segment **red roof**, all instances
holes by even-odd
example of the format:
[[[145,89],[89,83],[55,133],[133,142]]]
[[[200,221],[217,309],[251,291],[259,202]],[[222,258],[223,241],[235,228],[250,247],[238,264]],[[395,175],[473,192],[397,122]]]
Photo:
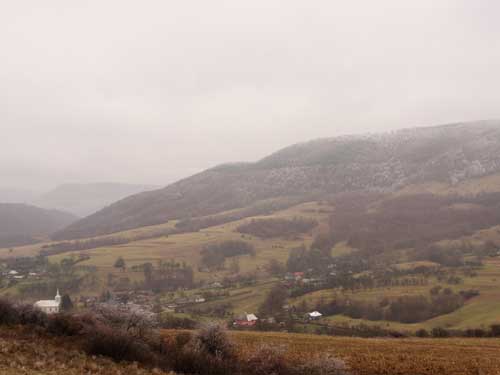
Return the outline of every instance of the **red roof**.
[[[256,325],[256,321],[255,320],[251,321],[243,320],[237,320],[233,323],[236,325],[241,326],[252,326]]]

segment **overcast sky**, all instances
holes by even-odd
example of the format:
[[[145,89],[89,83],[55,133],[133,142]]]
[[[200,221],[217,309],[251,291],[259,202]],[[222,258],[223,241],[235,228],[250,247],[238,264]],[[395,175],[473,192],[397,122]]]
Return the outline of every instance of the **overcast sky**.
[[[0,2],[0,185],[45,189],[64,182],[116,181],[162,185],[223,162],[256,160],[282,147],[313,138],[500,117],[500,1],[490,0],[347,1],[282,0],[175,1],[171,0],[20,0]]]

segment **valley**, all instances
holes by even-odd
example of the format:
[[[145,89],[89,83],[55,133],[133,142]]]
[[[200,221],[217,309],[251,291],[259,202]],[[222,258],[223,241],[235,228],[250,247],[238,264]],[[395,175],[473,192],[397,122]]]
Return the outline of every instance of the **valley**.
[[[496,373],[500,367],[495,355],[500,329],[500,163],[496,157],[500,147],[500,126],[493,122],[398,131],[390,134],[334,138],[291,146],[257,162],[219,166],[157,190],[132,195],[82,219],[53,211],[67,221],[42,228],[31,241],[0,247],[0,347],[9,353],[28,337],[24,330],[36,325],[36,340],[50,344],[74,338],[76,368],[92,366],[87,354],[97,353],[120,361],[124,360],[184,373],[202,373],[207,365],[214,373],[268,374],[275,365],[282,374],[308,373],[355,374],[457,374]],[[45,367],[45,362],[25,360],[29,347],[8,366]],[[59,313],[47,315],[31,307],[35,301],[58,304]],[[95,371],[122,371],[121,364],[97,361]],[[225,359],[210,355],[211,339],[228,352]],[[21,206],[31,211],[47,215],[47,210]],[[50,224],[43,216],[32,225]],[[10,218],[6,216],[4,228],[12,231]],[[61,359],[69,354],[51,349]],[[14,338],[13,344],[2,339],[2,335]],[[0,351],[0,367],[5,365]]]
[[[299,296],[290,295],[284,303],[294,308],[272,313],[286,320],[286,316],[293,316],[293,323],[287,329],[312,333],[325,331],[325,327],[373,326],[382,330],[380,334],[384,335],[391,331],[414,335],[420,328],[430,332],[437,327],[450,330],[487,329],[500,321],[500,260],[496,243],[500,245],[500,225],[474,231],[466,235],[439,240],[433,238],[431,242],[446,249],[466,242],[470,248],[463,259],[481,259],[479,263],[447,266],[428,259],[417,260],[410,249],[387,249],[375,257],[374,263],[358,273],[352,268],[338,271],[351,273],[353,280],[381,271],[376,258],[382,257],[386,269],[398,269],[406,271],[398,276],[389,276],[393,280],[392,284],[380,285],[375,276],[375,284],[331,287],[321,270],[304,270],[309,276],[288,282],[286,265],[292,251],[303,246],[309,248],[317,238],[329,231],[331,218],[343,214],[333,200],[324,200],[301,203],[263,215],[251,216],[227,222],[193,231],[186,229],[179,231],[178,220],[73,242],[126,239],[125,243],[73,251],[62,251],[46,257],[49,264],[74,263],[69,276],[60,273],[15,280],[4,277],[2,294],[28,300],[39,297],[64,281],[65,277],[82,279],[67,291],[83,308],[87,299],[98,299],[107,291],[118,298],[128,293],[132,299],[141,291],[145,279],[143,265],[149,263],[156,269],[172,261],[190,268],[193,275],[188,287],[169,287],[167,282],[153,297],[146,299],[148,305],[165,315],[201,321],[214,319],[231,322],[235,317],[245,313],[257,313],[273,288],[283,284],[300,289]],[[310,310],[320,309],[323,304],[338,300],[377,304],[384,300],[394,300],[402,296],[427,296],[436,285],[455,293],[473,291],[478,292],[454,311],[415,323],[406,323],[381,319],[358,318],[339,312],[324,316],[317,323],[304,321],[301,315]],[[300,233],[264,238],[238,231],[243,226],[264,220],[292,222],[297,219],[314,221],[313,228]],[[240,241],[253,246],[254,254],[228,257],[216,269],[204,269],[201,252],[206,246],[223,243],[227,241]],[[0,250],[0,257],[7,261],[21,257],[34,257],[57,242],[45,243]],[[489,176],[452,186],[453,191],[467,195],[471,188],[481,192],[481,186],[488,186],[488,192],[500,191],[499,177]],[[348,245],[344,239],[335,243],[330,249],[331,261],[355,258],[364,251]],[[392,197],[421,195],[422,186],[416,186],[394,193]],[[475,255],[474,246],[481,247],[486,243],[494,248],[487,254]],[[384,196],[369,204],[371,209],[393,198]],[[178,302],[203,295],[203,303]],[[25,286],[34,283],[46,286],[32,291]],[[114,265],[119,257],[125,261],[125,268],[118,268]],[[319,285],[310,288],[308,279],[320,279]],[[283,269],[274,273],[270,269],[274,261]],[[235,210],[218,214],[231,218]],[[410,284],[417,279],[419,284]],[[452,276],[458,280],[449,281]],[[421,268],[418,272],[409,271]]]

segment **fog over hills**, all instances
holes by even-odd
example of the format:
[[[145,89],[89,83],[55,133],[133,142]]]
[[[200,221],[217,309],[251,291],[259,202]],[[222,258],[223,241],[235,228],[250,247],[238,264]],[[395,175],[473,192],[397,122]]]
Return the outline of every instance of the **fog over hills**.
[[[73,224],[55,235],[56,240],[85,237],[165,222],[169,220],[208,215],[227,210],[246,206],[260,200],[288,196],[325,196],[350,191],[393,191],[415,183],[438,181],[454,184],[462,180],[500,172],[500,121],[493,120],[422,128],[407,129],[385,133],[322,139],[290,146],[254,163],[240,163],[223,165],[205,171],[158,190],[133,195]]]
[[[37,198],[32,202],[37,206],[45,208],[57,209],[67,211],[81,217],[89,215],[99,210],[112,203],[131,195],[141,192],[155,189],[158,187],[151,185],[143,185],[127,184],[107,182],[101,183],[77,184],[67,184],[61,185]]]
[[[17,188],[5,187],[0,187],[0,203],[25,203],[32,202],[36,198],[39,193],[29,190]]]
[[[24,204],[10,203],[0,203],[0,247],[7,247],[34,243],[41,239],[45,239],[50,234],[76,220],[78,218],[70,213],[54,210],[48,210]]]

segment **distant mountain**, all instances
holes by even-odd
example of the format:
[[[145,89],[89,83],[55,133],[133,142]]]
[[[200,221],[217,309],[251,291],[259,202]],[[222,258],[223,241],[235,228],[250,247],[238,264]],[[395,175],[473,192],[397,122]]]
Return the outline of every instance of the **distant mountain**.
[[[0,203],[27,203],[32,201],[36,198],[37,194],[35,191],[14,188],[0,187]]]
[[[89,215],[111,204],[128,196],[141,192],[155,189],[157,187],[149,185],[139,185],[115,183],[94,183],[92,184],[65,184],[57,187],[53,190],[46,193],[34,200],[34,204],[40,207],[63,210],[82,217]]]
[[[38,242],[38,240],[46,238],[51,234],[77,220],[77,217],[68,213],[55,210],[48,210],[24,204],[10,203],[0,203],[0,247],[8,247],[29,244]]]
[[[260,200],[286,196],[314,196],[319,197],[349,191],[371,191],[390,192],[415,183],[438,181],[454,184],[467,179],[500,172],[500,121],[484,121],[480,122],[456,124],[432,127],[407,129],[381,134],[339,137],[308,142],[286,148],[255,163],[242,163],[219,166],[178,182],[159,190],[133,195],[71,225],[55,235],[56,240],[86,237],[160,223],[170,220],[214,214],[222,211],[246,206]]]

